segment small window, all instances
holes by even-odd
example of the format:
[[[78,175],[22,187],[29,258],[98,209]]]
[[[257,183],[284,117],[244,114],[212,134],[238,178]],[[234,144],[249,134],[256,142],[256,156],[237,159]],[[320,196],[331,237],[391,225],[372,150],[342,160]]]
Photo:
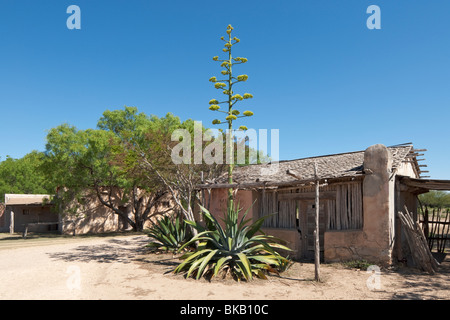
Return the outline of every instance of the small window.
[[[23,215],[30,215],[30,210],[28,209],[23,209]]]

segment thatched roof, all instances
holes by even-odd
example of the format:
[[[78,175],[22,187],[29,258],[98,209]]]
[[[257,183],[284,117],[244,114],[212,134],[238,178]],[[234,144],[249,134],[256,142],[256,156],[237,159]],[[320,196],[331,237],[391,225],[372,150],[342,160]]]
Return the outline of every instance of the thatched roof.
[[[364,151],[351,152],[313,157],[284,161],[280,161],[278,165],[268,164],[258,164],[239,167],[235,167],[233,173],[233,183],[240,185],[246,185],[251,184],[257,186],[259,183],[269,185],[285,185],[294,184],[301,180],[305,181],[314,179],[314,163],[317,163],[318,173],[319,178],[328,179],[350,177],[356,177],[364,175]],[[406,156],[413,150],[413,145],[387,147],[391,153],[393,162],[392,169],[395,170],[402,162],[406,160]],[[216,184],[223,184],[227,182],[227,176],[223,175],[215,181],[209,183]],[[295,177],[287,173],[289,172],[295,172]]]

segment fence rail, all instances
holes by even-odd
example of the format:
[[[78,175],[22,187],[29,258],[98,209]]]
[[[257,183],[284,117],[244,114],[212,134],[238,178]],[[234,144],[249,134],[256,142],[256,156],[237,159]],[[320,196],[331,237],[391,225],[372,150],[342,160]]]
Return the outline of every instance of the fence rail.
[[[419,221],[422,225],[423,230],[427,240],[430,250],[434,250],[438,252],[443,253],[446,249],[446,245],[450,246],[449,231],[450,233],[450,209],[443,210],[441,209],[432,209],[431,214],[427,207],[422,213]]]

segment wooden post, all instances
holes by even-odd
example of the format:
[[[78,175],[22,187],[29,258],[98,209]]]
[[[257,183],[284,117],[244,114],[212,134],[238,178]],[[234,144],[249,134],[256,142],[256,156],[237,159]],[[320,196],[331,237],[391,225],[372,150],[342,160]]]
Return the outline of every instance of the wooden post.
[[[314,166],[314,173],[316,181],[315,186],[315,228],[314,232],[315,244],[315,280],[319,282],[320,280],[320,253],[319,230],[319,215],[320,211],[319,194],[319,180],[317,170],[317,164],[315,161]]]
[[[204,189],[201,189],[201,193],[202,203],[201,205],[209,210],[209,206],[210,205],[206,206],[206,201],[205,196]],[[204,184],[204,174],[202,170],[201,173],[201,183]],[[203,214],[199,214],[199,218],[200,222],[203,222],[203,218],[202,220]],[[201,213],[201,210],[200,211]]]
[[[12,209],[11,208],[10,217],[10,234],[13,234],[14,232],[14,213]]]

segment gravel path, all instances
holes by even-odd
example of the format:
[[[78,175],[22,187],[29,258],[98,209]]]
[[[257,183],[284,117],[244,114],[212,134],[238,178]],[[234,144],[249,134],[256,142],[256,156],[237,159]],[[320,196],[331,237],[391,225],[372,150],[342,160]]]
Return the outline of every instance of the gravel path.
[[[169,272],[180,261],[167,254],[145,254],[144,247],[148,240],[146,235],[116,236],[117,237],[67,239],[37,242],[30,246],[17,245],[13,248],[0,244],[0,299],[60,299],[64,300],[77,299],[97,300],[102,299],[124,300],[133,299],[169,300],[208,299],[229,300],[320,299],[450,299],[450,262],[448,257],[440,273],[433,276],[407,268],[400,270],[381,270],[378,281],[369,283],[374,274],[365,271],[348,269],[338,265],[321,265],[321,273],[324,283],[315,283],[312,279],[314,275],[314,264],[296,263],[284,274],[282,279],[273,276],[270,281],[256,280],[250,283],[237,283],[233,281],[214,280],[210,282],[203,280],[184,279]]]
[[[141,249],[148,241],[148,237],[134,235],[105,238],[62,240],[42,242],[29,247],[23,247],[19,246],[12,249],[0,249],[0,299],[111,299],[132,298],[132,295],[127,295],[134,290],[130,286],[133,278],[145,277],[149,272],[140,268],[133,262],[138,256]]]

